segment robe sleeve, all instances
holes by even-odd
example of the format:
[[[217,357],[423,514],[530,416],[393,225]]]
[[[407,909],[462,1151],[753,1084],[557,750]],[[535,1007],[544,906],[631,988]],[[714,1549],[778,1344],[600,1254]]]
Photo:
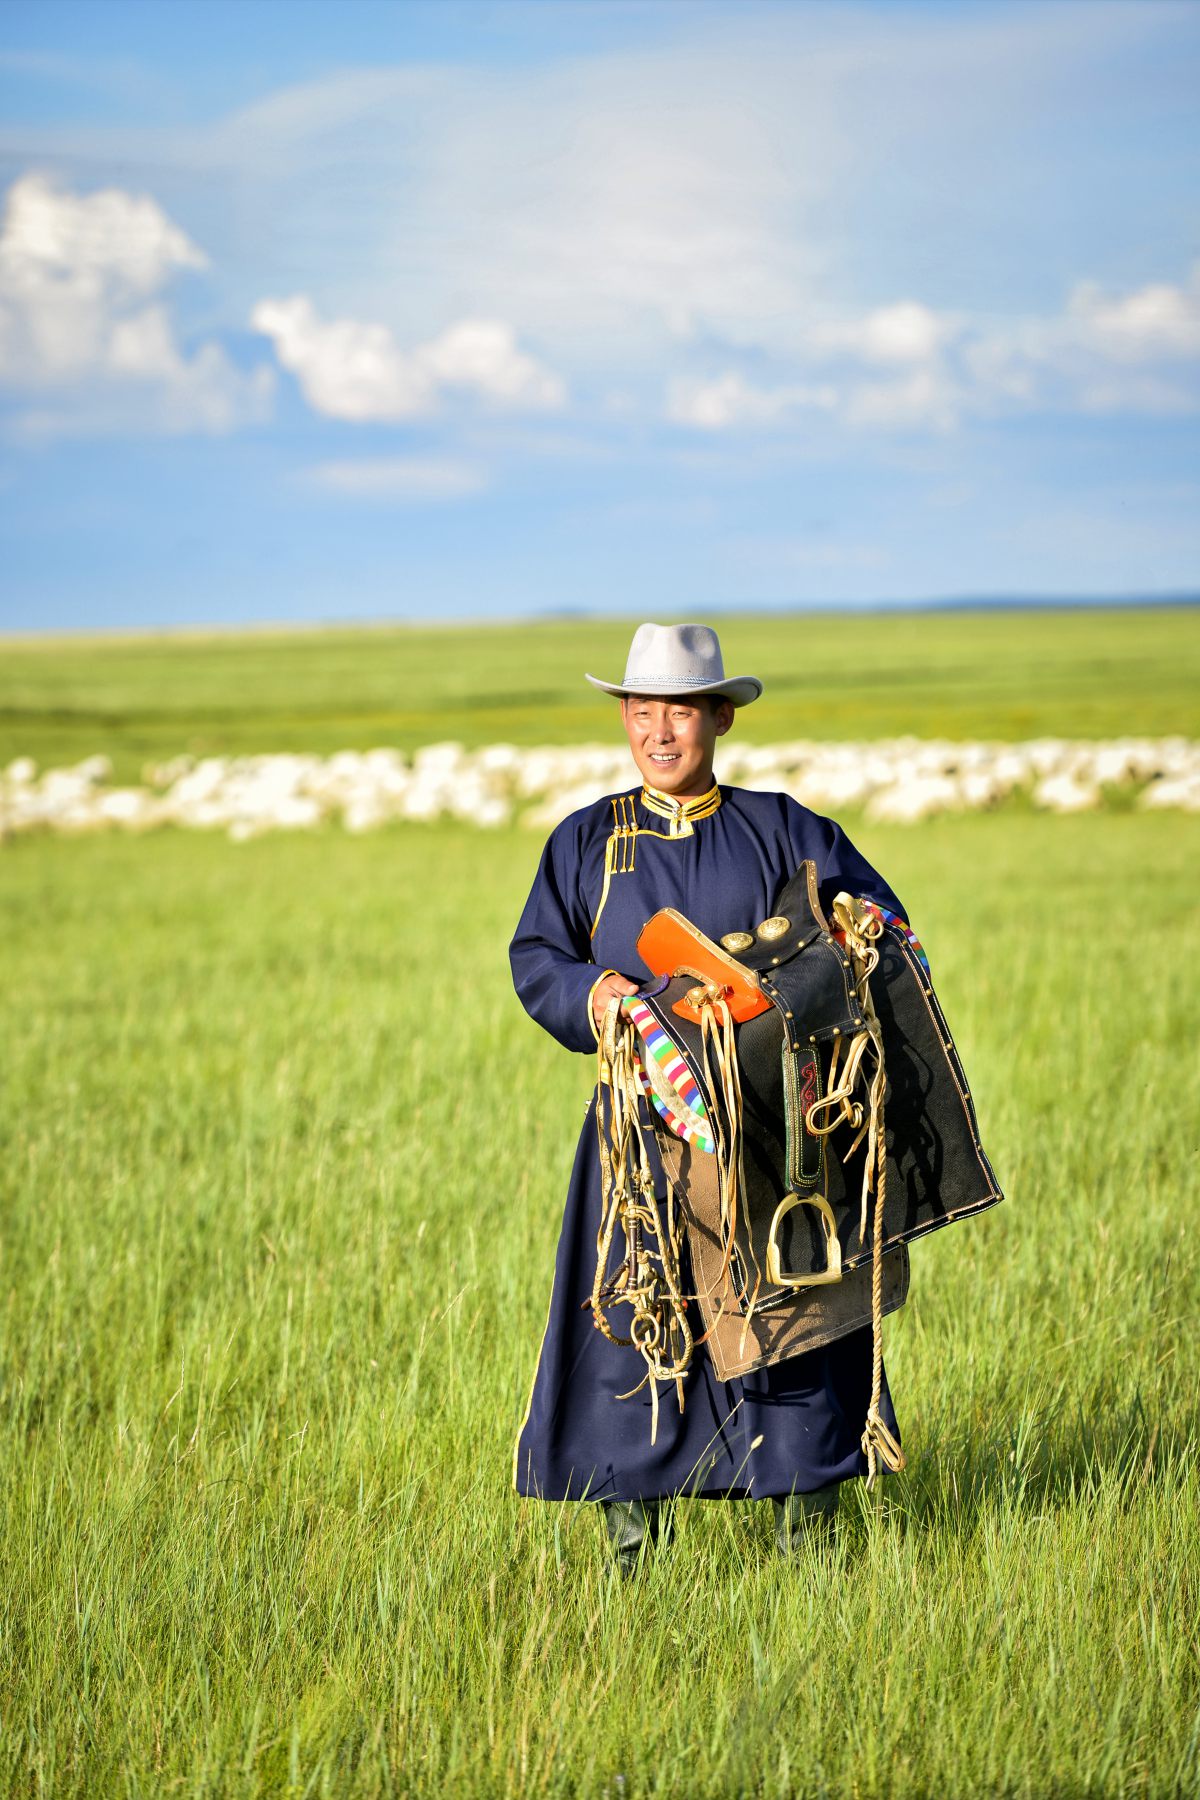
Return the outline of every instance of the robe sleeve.
[[[839,825],[833,820],[821,818],[819,823],[824,841],[823,856],[818,858],[818,888],[820,903],[827,916],[837,893],[843,890],[880,908],[886,920],[901,928],[928,974],[929,964],[925,950],[912,928],[904,905],[891,887],[862,855]]]
[[[791,863],[785,879],[789,879],[800,862],[811,857],[816,863],[820,904],[827,915],[837,892],[845,890],[860,898],[871,900],[906,919],[904,908],[896,893],[860,852],[839,824],[832,819],[813,812],[788,797],[786,801]]]
[[[606,971],[598,969],[591,955],[589,926],[579,885],[582,859],[578,831],[566,820],[549,837],[508,953],[515,990],[527,1012],[565,1048],[582,1052],[594,1050],[596,1039],[590,1004],[591,990]]]
[[[817,864],[817,895],[827,919],[838,894],[844,889],[858,900],[867,900],[889,925],[896,925],[907,939],[928,976],[928,956],[914,929],[900,897],[849,839],[837,820],[810,813],[798,833],[793,830],[793,847],[804,844],[796,858],[814,857]]]
[[[820,822],[825,843],[823,857],[818,859],[818,883],[820,903],[827,914],[837,893],[845,889],[856,897],[871,900],[906,918],[904,906],[890,886],[859,851],[841,827],[831,819],[823,818]]]

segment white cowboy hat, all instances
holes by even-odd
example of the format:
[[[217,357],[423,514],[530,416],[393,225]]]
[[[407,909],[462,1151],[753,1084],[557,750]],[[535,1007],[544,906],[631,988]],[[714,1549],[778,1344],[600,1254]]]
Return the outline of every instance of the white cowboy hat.
[[[587,673],[586,681],[612,695],[689,696],[713,693],[727,697],[735,707],[748,704],[761,695],[764,684],[754,676],[726,677],[718,635],[708,626],[692,623],[665,626],[646,622],[637,628],[630,648],[623,683],[610,683]]]

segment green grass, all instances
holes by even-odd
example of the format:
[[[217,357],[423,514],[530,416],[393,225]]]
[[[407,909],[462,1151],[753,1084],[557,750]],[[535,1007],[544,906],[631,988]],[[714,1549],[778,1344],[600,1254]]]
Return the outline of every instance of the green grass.
[[[847,1495],[833,1564],[778,1565],[763,1507],[681,1506],[673,1546],[630,1588],[607,1575],[593,1510],[520,1502],[509,1489],[511,1446],[532,1374],[588,1063],[560,1051],[518,1011],[504,949],[539,848],[528,836],[412,826],[357,840],[332,832],[234,846],[208,835],[17,841],[0,858],[6,973],[0,1005],[0,1230],[2,1234],[0,1780],[12,1794],[779,1796],[1190,1795],[1200,1783],[1200,1475],[1197,1464],[1198,1311],[1195,823],[1134,815],[1060,820],[1013,814],[855,833],[904,896],[925,941],[1009,1202],[917,1246],[912,1301],[886,1330],[889,1368],[910,1461],[874,1511]]]
[[[0,766],[21,753],[53,767],[101,750],[113,756],[119,779],[137,778],[144,762],[177,754],[415,746],[449,737],[465,742],[567,743],[603,738],[614,726],[605,701],[581,679],[584,670],[618,679],[623,670],[632,622],[607,620],[457,628],[409,628],[8,641],[0,649]],[[758,742],[802,737],[873,738],[909,733],[925,737],[1018,739],[1037,736],[1200,735],[1200,607],[1116,610],[730,618],[719,623],[731,673],[756,672],[769,681],[765,697],[743,716],[738,730]]]

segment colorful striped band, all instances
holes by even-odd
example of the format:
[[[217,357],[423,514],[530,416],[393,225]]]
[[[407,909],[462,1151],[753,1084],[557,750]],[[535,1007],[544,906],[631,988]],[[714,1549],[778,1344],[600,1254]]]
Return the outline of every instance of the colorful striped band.
[[[635,1027],[642,1042],[642,1066],[639,1070],[639,1080],[643,1090],[675,1135],[709,1153],[715,1151],[715,1142],[704,1098],[687,1062],[656,1016],[637,995],[622,998],[621,1007]],[[649,1076],[644,1065],[647,1058],[652,1059],[661,1080],[677,1098],[678,1106],[668,1105]]]

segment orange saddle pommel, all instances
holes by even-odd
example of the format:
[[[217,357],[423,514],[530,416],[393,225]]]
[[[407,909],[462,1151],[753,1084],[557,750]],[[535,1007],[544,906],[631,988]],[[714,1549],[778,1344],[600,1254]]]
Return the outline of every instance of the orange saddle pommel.
[[[674,1013],[695,1023],[700,1023],[700,1004],[705,995],[725,1000],[734,1022],[741,1023],[770,1009],[771,1002],[762,991],[757,974],[740,963],[673,908],[664,908],[650,918],[637,939],[637,951],[652,974],[662,976],[695,976],[698,985],[672,1006]]]

